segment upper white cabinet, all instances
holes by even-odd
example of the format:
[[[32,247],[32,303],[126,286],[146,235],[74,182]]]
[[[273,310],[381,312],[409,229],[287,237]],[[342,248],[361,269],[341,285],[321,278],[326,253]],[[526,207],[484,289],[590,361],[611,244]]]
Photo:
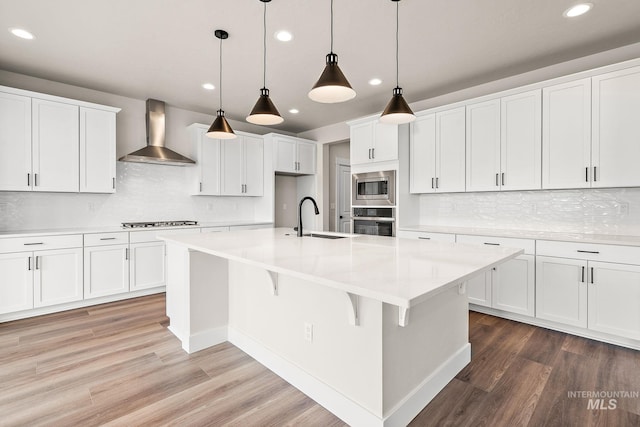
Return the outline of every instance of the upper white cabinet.
[[[398,149],[399,133],[398,126],[394,125],[379,123],[377,118],[362,122],[350,123],[350,160],[352,165],[388,161],[398,160]]]
[[[534,90],[466,106],[467,107],[466,144],[466,187],[467,191],[533,190],[541,188],[541,90]]]
[[[239,135],[237,139],[220,141],[221,161],[221,189],[220,193],[223,195],[244,196],[262,196],[264,192],[264,152],[263,141],[261,137],[243,133],[235,132]]]
[[[587,78],[544,88],[543,92],[542,187],[546,189],[577,188],[590,188],[593,177],[591,161],[591,79]]]
[[[455,109],[433,113],[418,117],[410,126],[410,193],[455,192],[465,192],[465,107],[460,107]]]
[[[317,146],[314,142],[286,136],[274,134],[270,134],[266,136],[272,139],[274,146],[274,168],[276,172],[281,172],[291,174],[310,175],[316,173],[316,152]]]
[[[114,193],[116,185],[116,113],[92,108],[80,107],[79,111],[80,117],[80,192],[101,193]]]
[[[0,86],[0,185],[0,190],[11,191],[82,192],[110,193],[115,191],[116,114],[119,109]]]
[[[593,92],[592,131],[592,162],[593,168],[592,187],[613,187],[640,186],[640,169],[637,164],[640,157],[640,121],[637,114],[640,109],[640,67],[634,67],[592,77]]]
[[[189,127],[190,136],[192,141],[194,157],[196,162],[195,166],[188,168],[192,178],[191,195],[220,195],[220,140],[207,137],[206,133],[209,128],[205,125],[194,124]]]

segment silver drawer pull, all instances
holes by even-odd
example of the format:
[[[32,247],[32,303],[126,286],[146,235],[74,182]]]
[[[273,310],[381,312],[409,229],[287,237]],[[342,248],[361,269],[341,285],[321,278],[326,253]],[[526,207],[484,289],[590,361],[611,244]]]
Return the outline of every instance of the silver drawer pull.
[[[484,242],[484,245],[486,245],[499,246],[500,244],[498,243]]]
[[[428,240],[432,240],[431,239],[430,237],[425,237],[419,236],[418,239]]]
[[[597,251],[593,251],[581,250],[577,250],[578,253],[585,253],[594,254],[598,254],[601,252]]]
[[[43,245],[45,243],[41,242],[36,242],[38,243],[24,243],[25,246],[39,245]]]
[[[116,238],[114,237],[109,237],[107,238],[100,238],[101,241],[112,240],[116,240]]]

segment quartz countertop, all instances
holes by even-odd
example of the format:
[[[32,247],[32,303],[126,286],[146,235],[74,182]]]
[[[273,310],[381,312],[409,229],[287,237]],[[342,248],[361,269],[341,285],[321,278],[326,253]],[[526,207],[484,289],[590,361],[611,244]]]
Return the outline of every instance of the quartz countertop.
[[[480,273],[521,254],[523,250],[500,247],[478,247],[474,245],[374,236],[350,235],[341,239],[328,239],[309,237],[298,238],[291,229],[273,228],[257,230],[159,237],[169,243],[184,246],[197,251],[263,268],[267,270],[307,280],[350,293],[406,308],[419,303],[448,288],[459,284]]]
[[[151,230],[160,231],[164,229],[185,229],[215,227],[223,227],[253,225],[262,225],[271,224],[270,222],[262,221],[222,221],[218,222],[200,222],[196,225],[163,227],[133,228],[125,228],[121,226],[102,226],[88,227],[68,228],[46,229],[16,230],[0,231],[0,238],[23,237],[27,237],[76,234],[102,233],[115,232],[130,232],[147,231]]]
[[[526,238],[526,239],[545,240],[564,241],[585,243],[606,244],[632,246],[640,246],[640,236],[593,233],[579,233],[529,230],[509,229],[499,229],[475,227],[459,227],[427,225],[412,225],[398,227],[399,230],[409,231],[475,235],[501,237]]]

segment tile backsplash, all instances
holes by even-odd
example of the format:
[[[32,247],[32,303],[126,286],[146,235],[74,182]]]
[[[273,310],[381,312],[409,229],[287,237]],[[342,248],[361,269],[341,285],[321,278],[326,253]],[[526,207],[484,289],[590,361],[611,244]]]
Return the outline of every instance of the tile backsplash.
[[[189,196],[190,184],[187,167],[183,167],[117,162],[117,192],[113,194],[11,192],[0,192],[0,231],[98,226],[116,226],[125,221],[181,220],[218,221],[253,220],[255,208],[253,198],[241,197]]]
[[[640,188],[613,188],[607,189],[555,190],[511,192],[491,192],[434,194],[420,195],[420,225],[466,226],[507,229],[517,229],[590,233],[640,235]]]

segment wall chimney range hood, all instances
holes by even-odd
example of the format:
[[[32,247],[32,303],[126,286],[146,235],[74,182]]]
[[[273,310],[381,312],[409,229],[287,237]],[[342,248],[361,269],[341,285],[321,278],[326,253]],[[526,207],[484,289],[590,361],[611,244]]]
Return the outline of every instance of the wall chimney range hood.
[[[146,124],[147,146],[124,156],[118,160],[125,162],[146,163],[179,166],[183,166],[195,164],[194,161],[165,147],[165,102],[147,98],[146,105]]]

